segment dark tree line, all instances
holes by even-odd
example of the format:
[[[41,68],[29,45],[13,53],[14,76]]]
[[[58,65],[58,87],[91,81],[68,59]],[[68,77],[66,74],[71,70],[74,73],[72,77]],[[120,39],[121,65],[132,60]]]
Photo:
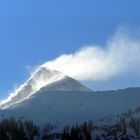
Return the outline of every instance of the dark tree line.
[[[34,124],[32,120],[17,120],[14,118],[10,118],[8,119],[4,119],[4,120],[0,122],[0,140],[52,140],[56,138],[60,139],[61,140],[91,140],[92,123],[85,123],[82,125],[76,125],[72,127],[66,126],[68,127],[65,127],[62,133],[52,133],[52,131],[54,128],[51,124],[47,123],[49,124],[44,125],[44,129],[43,129],[40,135],[40,132],[41,130]]]
[[[0,123],[0,140],[33,140],[34,136],[36,136],[38,134],[39,130],[37,126],[35,125],[34,125],[33,121],[29,120],[23,121],[19,121],[21,120],[16,121],[15,118],[8,118],[10,119],[5,119],[1,122]]]
[[[62,140],[92,140],[91,133],[93,128],[92,123],[88,122],[90,123],[86,123],[86,122],[82,125],[78,125],[71,127],[73,128],[65,127],[62,135]]]
[[[41,126],[41,129],[37,126],[34,124],[32,120],[17,120],[14,118],[5,119],[0,122],[0,140],[56,140],[54,139],[63,140],[95,140],[108,139],[123,140],[140,139],[140,119],[135,117],[131,116],[129,120],[124,117],[120,118],[120,120],[118,123],[111,125],[105,125],[100,127],[94,125],[90,122],[85,122],[84,124],[80,125],[77,124],[73,126],[69,126],[65,127],[59,134],[57,131],[52,125],[48,123],[44,125],[44,130]],[[131,128],[135,134],[134,135],[130,135],[128,131],[127,131],[129,127],[129,129]],[[96,135],[97,130],[98,131],[99,131],[98,135]],[[93,133],[93,139],[92,137],[91,133],[92,135]]]

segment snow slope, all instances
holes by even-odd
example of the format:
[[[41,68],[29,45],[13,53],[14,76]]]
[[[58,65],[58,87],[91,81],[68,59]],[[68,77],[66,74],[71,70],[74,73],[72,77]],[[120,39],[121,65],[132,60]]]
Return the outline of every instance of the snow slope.
[[[31,76],[26,82],[22,85],[13,93],[5,100],[2,103],[1,101],[0,108],[2,109],[19,102],[21,102],[28,98],[32,95],[38,93],[36,92],[43,88],[44,88],[45,91],[53,91],[57,90],[66,91],[74,91],[72,90],[81,91],[89,91],[91,90],[87,88],[79,83],[75,80],[57,71],[55,71],[49,70],[43,67],[39,67]]]
[[[94,92],[79,83],[75,80],[59,72],[55,71],[47,70],[41,66],[40,68],[36,70],[26,82],[7,100],[0,105],[1,110],[0,111],[0,119],[6,118],[12,116],[17,118],[28,119],[33,119],[36,123],[41,124],[48,122],[61,126],[68,124],[73,124],[77,122],[81,122],[91,120],[96,121],[102,118],[122,113],[140,106],[140,101],[139,103],[140,95],[140,88],[129,88],[122,90],[114,91],[110,91]]]
[[[21,118],[32,119],[39,124],[42,124],[48,122],[58,125],[75,124],[73,123],[79,122],[79,123],[87,120],[91,120],[95,121],[101,119],[99,118],[108,117],[111,115],[116,115],[120,113],[125,112],[130,109],[133,109],[139,106],[140,106],[140,101],[139,103],[140,95],[140,88],[131,88],[133,89],[128,89],[116,91],[100,92],[96,92],[74,91],[50,91],[40,90],[38,93],[31,96],[27,99],[22,102],[13,105],[1,111],[1,118],[9,116],[14,116],[18,118]]]

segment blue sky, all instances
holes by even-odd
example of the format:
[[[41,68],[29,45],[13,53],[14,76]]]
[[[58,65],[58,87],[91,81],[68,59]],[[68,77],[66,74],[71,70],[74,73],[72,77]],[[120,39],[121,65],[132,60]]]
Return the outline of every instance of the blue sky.
[[[55,58],[62,54],[74,52],[82,46],[95,43],[98,44],[104,44],[108,37],[112,36],[118,27],[118,26],[122,25],[130,28],[134,28],[139,27],[140,23],[140,1],[124,0],[105,0],[107,1],[101,0],[1,0],[0,3],[0,63],[1,67],[0,72],[0,98],[7,96],[7,94],[12,88],[18,84],[23,82],[28,76],[27,66],[35,66],[44,62]]]

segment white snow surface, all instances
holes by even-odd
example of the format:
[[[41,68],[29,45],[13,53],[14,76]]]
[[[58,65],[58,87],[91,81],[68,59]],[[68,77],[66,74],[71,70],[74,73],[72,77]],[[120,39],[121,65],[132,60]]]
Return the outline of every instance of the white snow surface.
[[[74,91],[72,90],[81,91],[89,91],[91,90],[87,88],[79,83],[75,80],[65,75],[60,72],[52,70],[49,70],[44,67],[39,67],[36,71],[32,73],[31,77],[22,85],[13,93],[5,100],[0,103],[0,108],[3,109],[8,107],[9,106],[22,101],[28,98],[32,95],[38,93],[36,92],[43,88],[46,90],[44,91],[53,91],[57,90],[62,91]]]
[[[125,112],[130,109],[134,109],[140,106],[140,101],[139,103],[140,95],[140,88],[129,88],[121,90],[114,91],[110,91],[94,92],[79,83],[75,80],[56,71],[46,70],[45,68],[41,67],[31,75],[31,77],[17,90],[15,94],[2,104],[0,106],[1,107],[0,114],[0,120],[9,117],[15,117],[18,119],[30,119],[34,120],[38,124],[43,124],[49,122],[55,125],[62,126],[69,124],[81,123],[89,120],[96,121],[102,118],[107,117]]]
[[[17,118],[28,119],[32,119],[38,124],[43,124],[47,122],[51,122],[53,124],[60,126],[64,126],[68,124],[82,123],[82,122],[90,120],[95,121],[96,121],[102,118],[111,116],[112,115],[116,115],[127,111],[130,109],[134,109],[140,105],[139,98],[140,100],[140,88],[131,88],[133,89],[128,89],[116,91],[98,92],[73,91],[46,91],[43,89],[34,94],[27,99],[22,102],[20,102],[10,106],[7,108],[0,111],[0,118],[2,119],[6,117],[13,116]]]

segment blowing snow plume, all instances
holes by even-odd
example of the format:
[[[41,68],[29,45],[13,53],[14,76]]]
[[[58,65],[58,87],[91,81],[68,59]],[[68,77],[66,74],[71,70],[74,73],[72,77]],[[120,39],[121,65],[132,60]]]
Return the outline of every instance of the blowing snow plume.
[[[5,108],[11,105],[22,101],[27,98],[28,98],[35,93],[45,86],[60,80],[64,78],[65,76],[64,74],[60,73],[61,72],[47,70],[47,69],[41,66],[39,66],[31,75],[29,79],[23,84],[19,86],[20,87],[15,90],[15,91],[11,93],[7,99],[2,101],[0,104],[0,108]]]
[[[29,96],[30,96],[43,87],[51,82],[53,82],[64,78],[65,76],[66,75],[78,80],[89,81],[94,81],[94,85],[97,81],[102,81],[110,79],[113,77],[116,77],[122,75],[122,76],[126,74],[130,76],[134,74],[138,75],[140,70],[140,41],[129,36],[126,32],[119,31],[109,40],[108,40],[105,46],[102,46],[92,45],[84,47],[74,53],[68,54],[64,54],[55,59],[56,60],[49,61],[39,66],[38,67],[32,74],[31,72],[31,77],[22,85],[18,88],[12,93],[10,95],[7,99],[1,102],[0,107],[5,107],[6,102],[6,106],[13,103],[13,101],[18,101],[24,99]]]
[[[106,80],[118,75],[126,73],[131,73],[129,74],[138,73],[140,70],[140,41],[137,39],[133,39],[125,32],[119,31],[115,34],[116,35],[109,40],[108,40],[105,46],[102,46],[92,45],[84,47],[74,53],[68,54],[64,54],[53,60],[45,63],[44,66],[49,69],[57,70],[61,72],[78,80],[91,81],[97,81]]]

